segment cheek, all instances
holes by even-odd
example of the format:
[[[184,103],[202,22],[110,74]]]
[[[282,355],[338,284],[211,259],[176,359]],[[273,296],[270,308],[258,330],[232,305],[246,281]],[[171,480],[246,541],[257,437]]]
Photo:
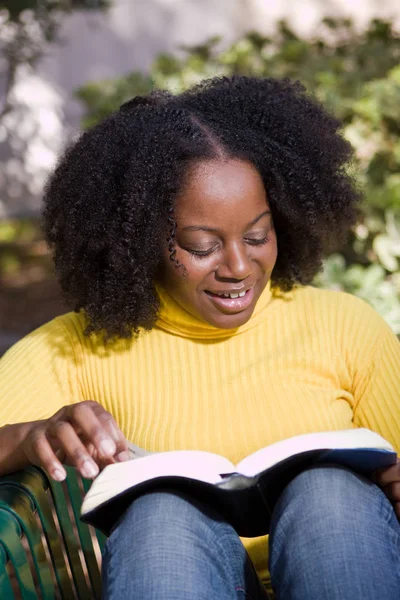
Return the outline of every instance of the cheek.
[[[177,257],[179,261],[185,267],[185,275],[180,278],[183,286],[192,287],[196,286],[207,278],[213,271],[214,263],[213,258],[203,258],[199,259],[191,256],[186,253],[180,252],[179,257],[177,252]],[[183,269],[179,272],[183,274]]]
[[[260,246],[255,246],[251,248],[251,258],[254,262],[262,271],[266,273],[271,274],[276,262],[277,256],[277,245],[276,236],[270,238],[267,244]]]
[[[164,273],[165,283],[170,286],[183,290],[194,287],[203,281],[212,270],[212,260],[208,259],[198,259],[192,257],[182,250],[177,249],[175,257],[180,266],[175,265],[170,259],[169,254],[165,256],[164,267]]]

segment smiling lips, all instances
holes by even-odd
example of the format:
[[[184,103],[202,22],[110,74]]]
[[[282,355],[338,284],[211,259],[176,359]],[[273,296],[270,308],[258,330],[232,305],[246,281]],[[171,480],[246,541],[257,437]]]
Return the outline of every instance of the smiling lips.
[[[242,290],[244,291],[236,292],[223,292],[219,293],[213,292],[207,292],[211,295],[214,295],[219,297],[223,297],[230,298],[234,299],[238,297],[244,297],[246,293],[246,290]]]
[[[216,293],[207,291],[206,294],[217,308],[222,309],[223,312],[232,313],[240,312],[248,307],[252,302],[254,294],[253,288],[251,288],[246,290],[238,291]]]

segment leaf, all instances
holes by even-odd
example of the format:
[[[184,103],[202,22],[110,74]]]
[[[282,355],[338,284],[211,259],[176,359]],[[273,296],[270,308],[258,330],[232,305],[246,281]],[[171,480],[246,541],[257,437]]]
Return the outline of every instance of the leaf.
[[[399,262],[395,256],[400,256],[400,246],[394,243],[389,236],[382,234],[374,238],[373,244],[373,248],[383,266],[385,267],[385,269],[391,272],[398,270],[399,266]]]

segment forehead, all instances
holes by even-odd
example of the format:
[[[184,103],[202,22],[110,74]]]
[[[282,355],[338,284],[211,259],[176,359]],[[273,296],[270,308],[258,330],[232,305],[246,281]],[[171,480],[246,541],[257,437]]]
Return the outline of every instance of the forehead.
[[[229,160],[215,160],[196,163],[188,172],[182,189],[176,201],[175,215],[179,225],[187,225],[196,220],[196,224],[212,224],[217,220],[227,223],[231,220],[237,223],[249,222],[266,209],[267,205],[266,194],[262,179],[254,166],[247,162],[231,159]]]

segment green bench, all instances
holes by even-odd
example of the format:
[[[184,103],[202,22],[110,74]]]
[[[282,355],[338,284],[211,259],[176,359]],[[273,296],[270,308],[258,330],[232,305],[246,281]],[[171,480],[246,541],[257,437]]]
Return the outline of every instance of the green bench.
[[[90,485],[90,481],[82,479],[73,468],[67,467],[68,477],[62,484],[49,480],[43,471],[35,467],[30,467],[23,471],[0,478],[0,600],[33,600],[37,598],[45,600],[95,600],[101,598],[101,582],[100,563],[101,551],[106,537],[79,521],[79,514],[83,495]]]

